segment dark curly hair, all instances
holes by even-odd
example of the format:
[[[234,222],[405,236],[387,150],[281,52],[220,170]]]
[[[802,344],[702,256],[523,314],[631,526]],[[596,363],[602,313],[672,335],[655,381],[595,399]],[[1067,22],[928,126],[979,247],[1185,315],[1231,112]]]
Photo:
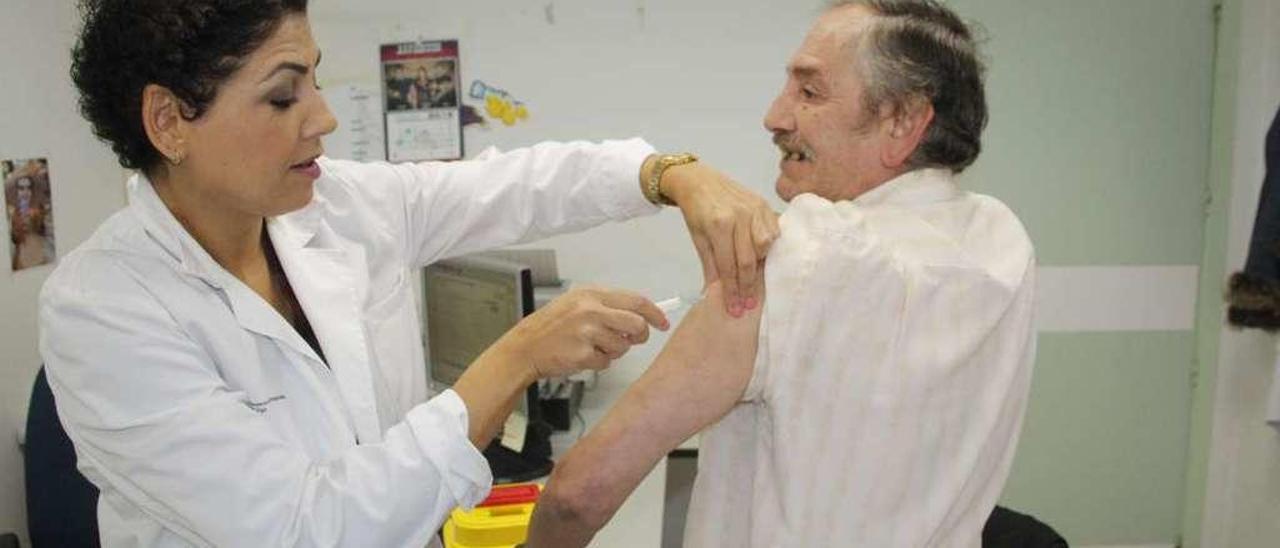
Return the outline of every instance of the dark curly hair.
[[[170,89],[183,104],[183,116],[190,121],[201,117],[214,100],[221,85],[242,66],[244,59],[270,37],[288,14],[306,14],[308,0],[80,0],[83,28],[72,51],[71,77],[80,94],[80,109],[98,137],[110,145],[125,169],[152,170],[163,158],[147,137],[142,120],[142,91],[152,83]]]

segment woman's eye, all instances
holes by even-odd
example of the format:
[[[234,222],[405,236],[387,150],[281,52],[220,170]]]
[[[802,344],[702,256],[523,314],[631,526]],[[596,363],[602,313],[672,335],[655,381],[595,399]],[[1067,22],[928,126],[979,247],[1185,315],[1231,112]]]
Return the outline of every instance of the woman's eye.
[[[284,99],[273,99],[269,101],[271,105],[278,110],[285,110],[294,105],[298,101],[294,98],[286,98]]]

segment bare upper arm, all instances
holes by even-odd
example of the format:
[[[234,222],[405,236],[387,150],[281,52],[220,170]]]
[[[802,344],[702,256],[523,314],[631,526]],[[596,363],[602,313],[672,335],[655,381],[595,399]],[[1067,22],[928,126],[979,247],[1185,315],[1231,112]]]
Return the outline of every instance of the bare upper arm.
[[[706,298],[689,312],[652,365],[625,393],[599,424],[570,450],[560,464],[548,485],[544,504],[575,507],[572,512],[559,511],[557,515],[573,515],[590,529],[601,527],[660,459],[690,436],[720,419],[740,400],[750,380],[755,359],[761,307],[738,319],[727,316],[719,283],[710,286]],[[535,531],[553,529],[550,516],[535,516]]]

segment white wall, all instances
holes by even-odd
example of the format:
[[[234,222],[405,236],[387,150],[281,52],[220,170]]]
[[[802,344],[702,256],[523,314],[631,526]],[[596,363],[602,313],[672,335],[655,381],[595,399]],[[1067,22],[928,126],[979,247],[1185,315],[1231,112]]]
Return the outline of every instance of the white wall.
[[[57,249],[61,256],[83,241],[104,218],[124,203],[122,172],[105,146],[98,144],[79,115],[69,77],[69,53],[78,19],[73,1],[5,0],[0,11],[0,36],[5,47],[0,48],[0,70],[4,74],[0,92],[0,159],[47,157],[50,163]],[[13,273],[9,272],[8,222],[0,223],[0,251],[4,256],[0,264],[0,532],[18,531],[25,541],[26,526],[22,461],[17,442],[17,427],[25,422],[30,387],[39,363],[35,314],[38,289],[52,269],[51,265]]]
[[[1200,545],[1207,547],[1250,547],[1275,546],[1280,536],[1280,434],[1266,425],[1264,415],[1275,362],[1277,338],[1252,330],[1221,329],[1207,487]],[[1226,269],[1234,272],[1244,264],[1264,173],[1263,138],[1280,102],[1280,21],[1280,4],[1271,0],[1242,0],[1240,5],[1239,55],[1233,142]]]

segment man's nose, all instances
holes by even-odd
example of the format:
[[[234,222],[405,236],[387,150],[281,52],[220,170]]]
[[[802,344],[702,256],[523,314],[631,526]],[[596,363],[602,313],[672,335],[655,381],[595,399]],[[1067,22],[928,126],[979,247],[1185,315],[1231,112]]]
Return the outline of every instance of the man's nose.
[[[764,125],[765,129],[775,134],[783,132],[789,132],[794,130],[794,119],[791,115],[791,111],[789,103],[784,95],[779,95],[772,103],[764,119]]]

